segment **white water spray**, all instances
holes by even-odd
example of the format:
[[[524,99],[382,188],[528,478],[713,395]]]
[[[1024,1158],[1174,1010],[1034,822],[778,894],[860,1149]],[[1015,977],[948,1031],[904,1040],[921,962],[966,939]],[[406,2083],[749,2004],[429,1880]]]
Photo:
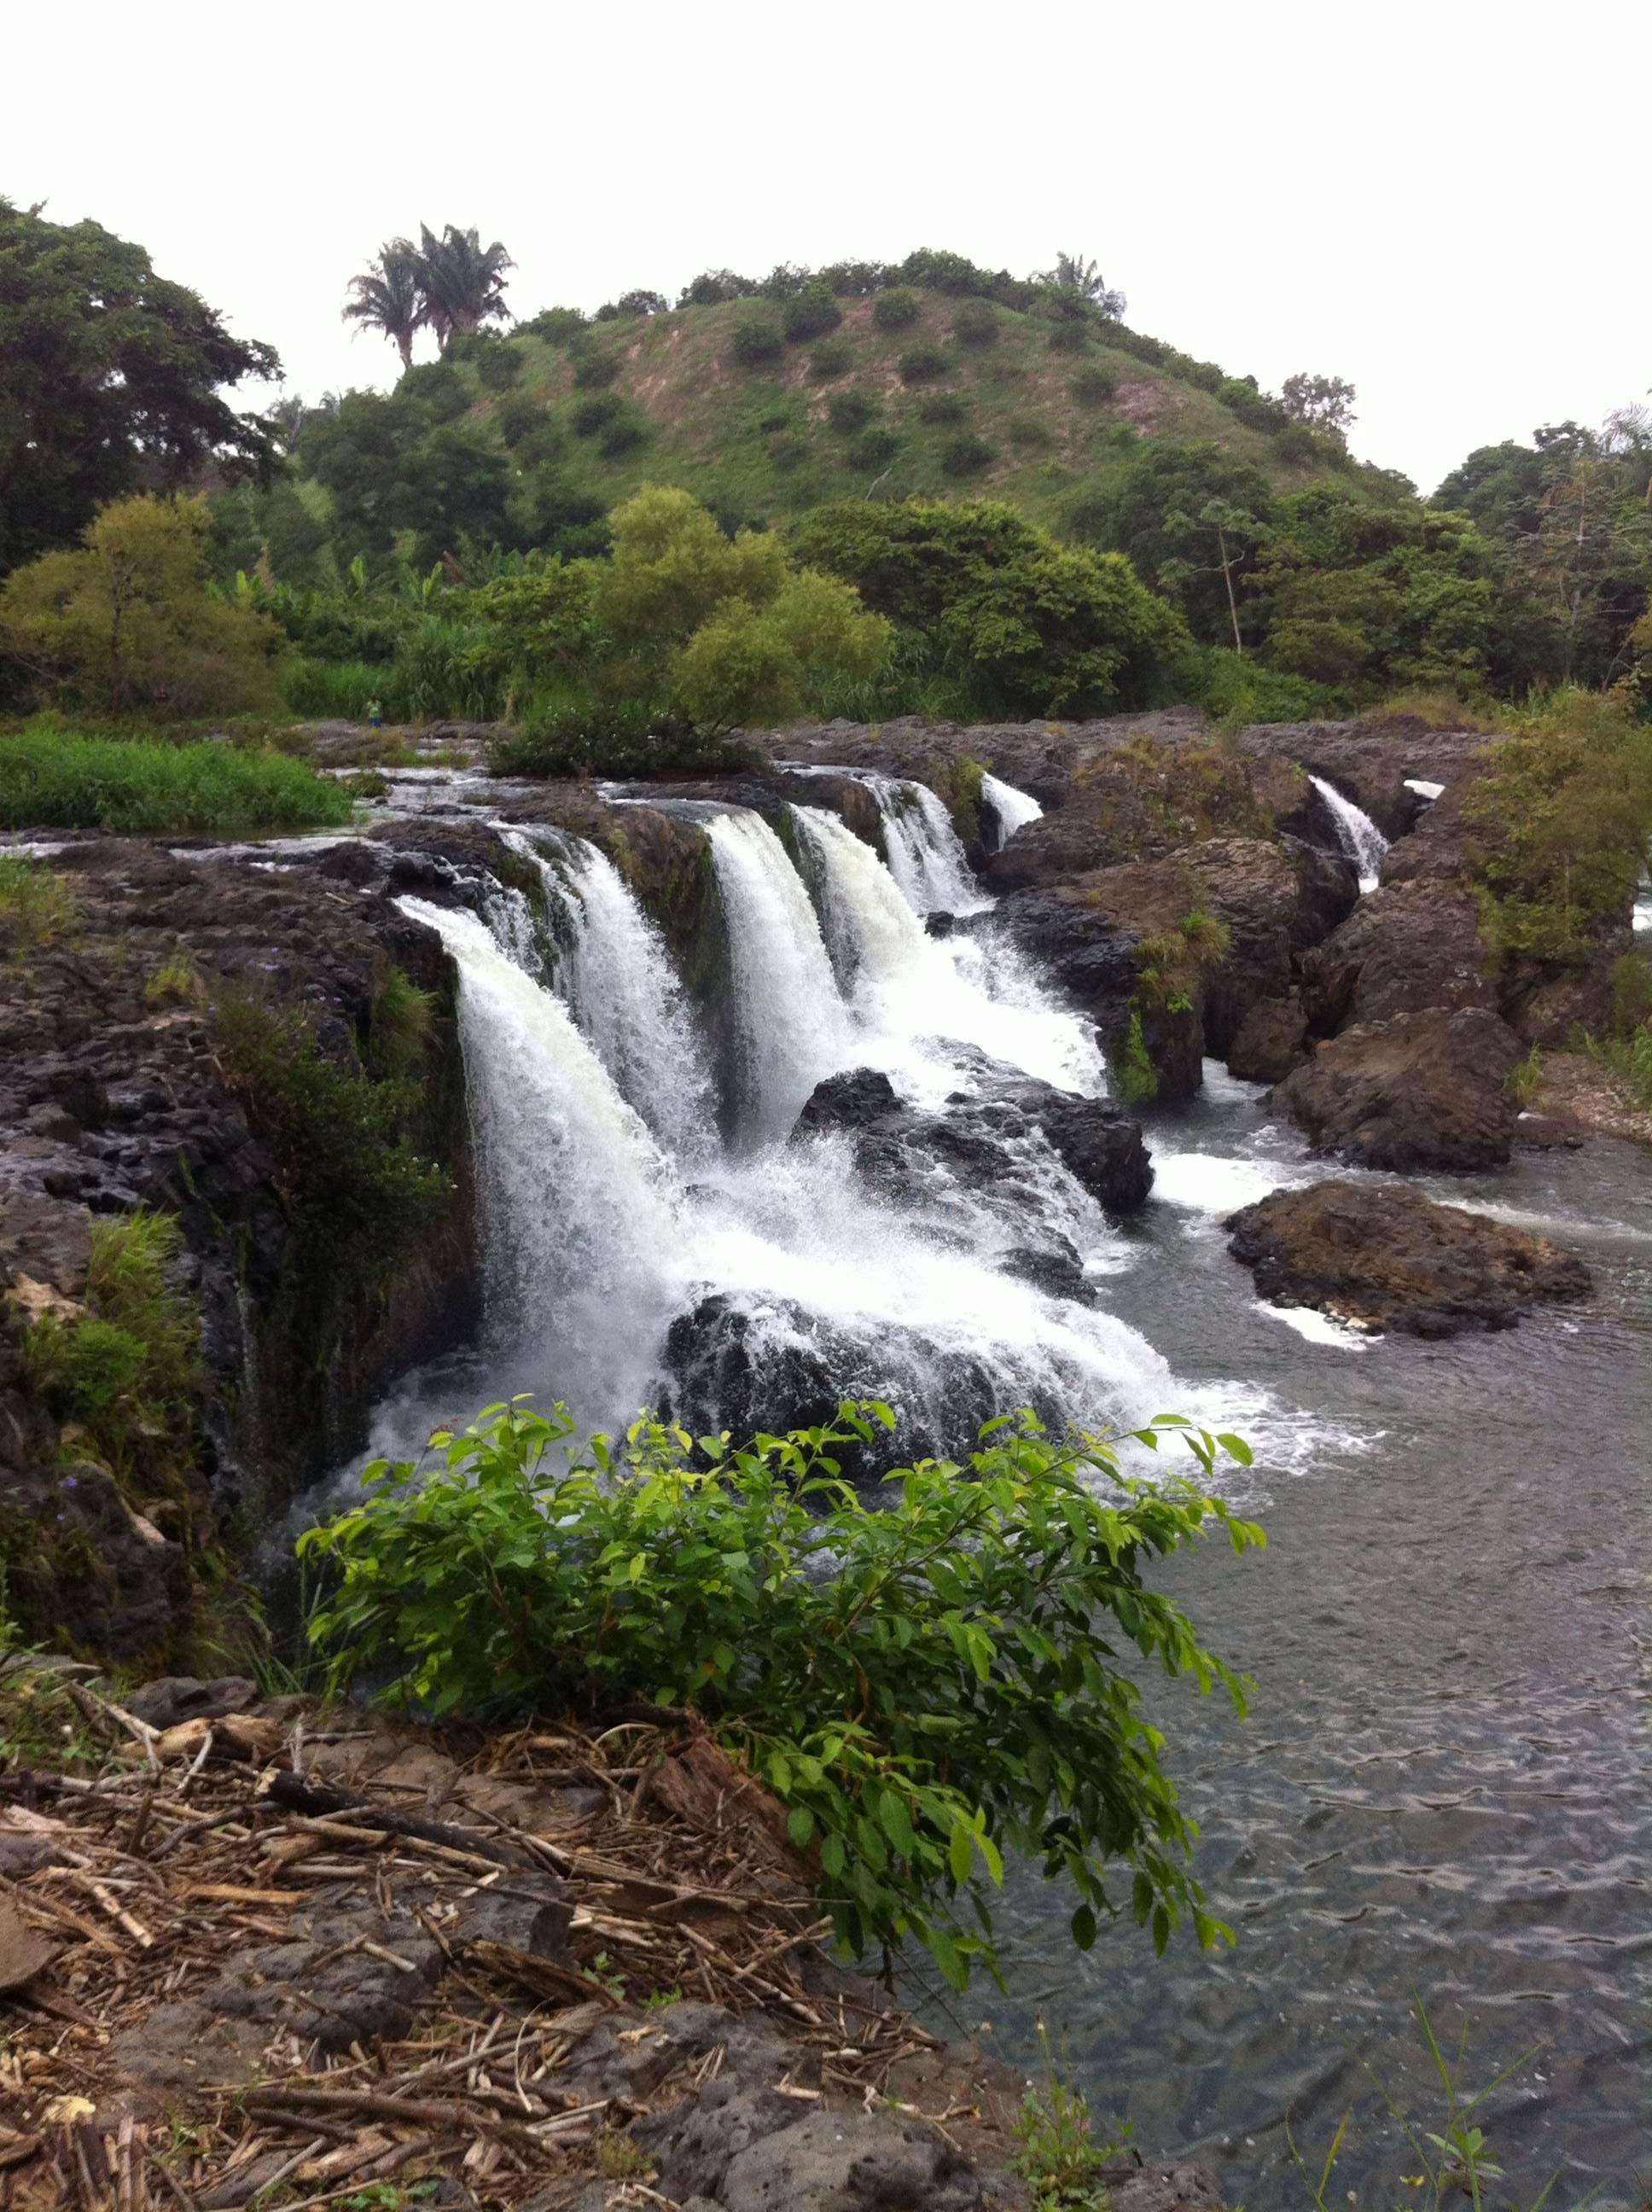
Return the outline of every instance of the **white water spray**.
[[[1389,843],[1368,814],[1323,778],[1310,774],[1309,780],[1330,810],[1342,850],[1357,869],[1361,893],[1367,893],[1377,888],[1382,862]]]
[[[984,774],[981,784],[982,797],[989,802],[997,817],[997,837],[993,849],[1000,852],[1018,830],[1043,816],[1044,810],[1038,799],[989,774]]]
[[[793,813],[818,866],[828,944],[862,1034],[855,1052],[859,1061],[906,1075],[908,1089],[920,1097],[939,1083],[939,1096],[964,1080],[944,1053],[946,1040],[961,1041],[1066,1090],[1095,1095],[1105,1090],[1105,1068],[1090,1026],[1053,1004],[1010,946],[958,935],[932,939],[896,879],[874,851],[829,811],[796,805]]]
[[[845,1062],[850,1032],[847,1014],[808,893],[778,837],[760,817],[745,811],[717,815],[708,826],[728,933],[736,1024],[740,1047],[741,1118],[744,1133],[761,1143],[786,1138],[817,1082]]]
[[[715,1097],[707,1054],[664,942],[606,855],[582,838],[559,837],[557,859],[550,858],[524,832],[501,827],[507,843],[538,866],[549,899],[562,916],[568,944],[554,964],[552,988],[563,998],[623,1096],[638,1111],[659,1142],[683,1165],[704,1161],[715,1146]]]
[[[911,906],[920,915],[939,912],[963,915],[980,911],[992,904],[973,874],[947,810],[935,793],[919,782],[875,774],[860,775],[879,805],[890,872]]]
[[[604,1415],[611,1403],[639,1402],[663,1316],[665,1283],[681,1243],[682,1223],[668,1166],[641,1118],[626,1103],[562,1005],[500,949],[487,927],[469,913],[403,897],[400,910],[435,930],[459,969],[459,1023],[477,1169],[484,1241],[487,1334],[506,1356],[529,1346],[556,1389]]]

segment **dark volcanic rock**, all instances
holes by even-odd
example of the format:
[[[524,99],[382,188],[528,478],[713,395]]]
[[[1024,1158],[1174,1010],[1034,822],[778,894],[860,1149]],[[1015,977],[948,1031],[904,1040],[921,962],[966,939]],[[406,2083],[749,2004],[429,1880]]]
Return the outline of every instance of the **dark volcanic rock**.
[[[1008,1149],[1036,1129],[1075,1178],[1109,1213],[1120,1217],[1139,1209],[1151,1190],[1152,1170],[1138,1122],[1114,1102],[1072,1095],[981,1054],[971,1055],[975,1089],[953,1094],[938,1113],[907,1105],[881,1072],[863,1068],[829,1077],[817,1085],[799,1115],[794,1134],[805,1135],[836,1129],[854,1133],[856,1166],[872,1185],[897,1200],[927,1191],[937,1160],[969,1180],[1014,1173]]]
[[[985,1361],[915,1330],[867,1326],[854,1331],[783,1298],[737,1300],[720,1291],[705,1297],[669,1327],[665,1353],[662,1413],[699,1434],[730,1431],[736,1438],[830,1425],[843,1399],[882,1399],[898,1414],[897,1431],[837,1453],[848,1480],[870,1481],[918,1456],[968,1449],[984,1422],[1026,1401],[1025,1389],[1001,1404],[997,1379]]]
[[[1299,994],[1294,991],[1281,998],[1259,1001],[1248,1010],[1227,1058],[1230,1073],[1241,1079],[1272,1084],[1281,1082],[1306,1059],[1307,1018]]]
[[[1345,922],[1303,958],[1303,996],[1315,1034],[1329,1036],[1351,1024],[1385,1020],[1393,1015],[1432,1008],[1497,1007],[1497,994],[1490,956],[1479,934],[1477,909],[1467,891],[1442,881],[1419,879],[1383,885],[1364,898]]]
[[[1479,1008],[1455,1012],[1435,1008],[1349,1029],[1325,1043],[1273,1091],[1272,1103],[1300,1124],[1319,1147],[1374,1169],[1471,1170],[1507,1164],[1519,1116],[1508,1080],[1521,1054],[1517,1038],[1495,1014]]]
[[[1274,1304],[1311,1306],[1364,1325],[1430,1337],[1509,1327],[1539,1302],[1573,1302],[1589,1294],[1590,1274],[1582,1261],[1546,1241],[1487,1218],[1434,1202],[1409,1187],[1330,1181],[1303,1189],[1278,1191],[1229,1218],[1230,1251],[1252,1268],[1258,1291]]]

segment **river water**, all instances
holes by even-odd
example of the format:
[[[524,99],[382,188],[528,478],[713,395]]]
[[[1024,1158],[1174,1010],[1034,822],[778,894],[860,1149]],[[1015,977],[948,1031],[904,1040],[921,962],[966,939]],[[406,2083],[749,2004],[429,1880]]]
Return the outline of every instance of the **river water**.
[[[1096,2107],[1127,2115],[1143,2146],[1204,2159],[1252,2209],[1309,2201],[1289,2172],[1286,2118],[1315,2166],[1345,2108],[1359,2106],[1337,2185],[1387,2212],[1395,2175],[1416,2170],[1358,2063],[1436,2128],[1413,1998],[1454,2038],[1466,2013],[1473,2088],[1535,2045],[1540,2052],[1483,2119],[1525,2202],[1561,2166],[1556,2204],[1640,2205],[1633,2168],[1652,2175],[1652,1637],[1646,1576],[1652,1484],[1652,1168],[1644,1154],[1601,1138],[1578,1153],[1522,1154],[1501,1175],[1427,1182],[1432,1194],[1542,1229],[1588,1255],[1598,1279],[1594,1303],[1499,1335],[1371,1340],[1260,1305],[1219,1230],[1224,1215],[1270,1188],[1326,1172],[1214,1063],[1199,1103],[1149,1124],[1158,1183],[1136,1222],[1111,1228],[1050,1156],[1021,1158],[1001,1189],[938,1188],[932,1221],[895,1218],[856,1192],[841,1150],[778,1145],[812,1083],[832,1066],[880,1065],[917,1101],[969,1083],[968,1048],[983,1045],[1076,1091],[1106,1080],[1087,1033],[991,935],[932,939],[917,916],[963,884],[938,811],[879,778],[895,875],[828,815],[798,810],[809,890],[758,817],[711,809],[714,854],[731,931],[741,1109],[725,1143],[660,1089],[661,1053],[699,1099],[710,1080],[661,945],[604,862],[566,838],[537,842],[574,941],[553,954],[505,903],[479,920],[409,902],[453,951],[493,1267],[489,1342],[406,1384],[380,1411],[375,1449],[416,1449],[422,1426],[515,1388],[568,1396],[588,1419],[622,1419],[653,1386],[666,1323],[709,1288],[738,1303],[756,1333],[830,1341],[849,1389],[877,1382],[944,1419],[924,1365],[962,1352],[989,1367],[1007,1403],[1042,1393],[1091,1423],[1181,1408],[1251,1435],[1259,1462],[1224,1490],[1269,1529],[1266,1554],[1177,1560],[1164,1575],[1213,1646],[1255,1680],[1249,1720],[1160,1684],[1148,1692],[1200,1836],[1199,1869],[1237,1946],[1205,1957],[1180,1937],[1163,1961],[1129,1923],[1081,1957],[1065,1932],[1071,1899],[1012,1873],[1001,1915],[1008,1996],[981,1985],[953,2009],[1018,2063],[1031,2060],[1039,2015]],[[1020,1214],[1060,1227],[1103,1293],[1096,1312],[1047,1297],[997,1271]]]

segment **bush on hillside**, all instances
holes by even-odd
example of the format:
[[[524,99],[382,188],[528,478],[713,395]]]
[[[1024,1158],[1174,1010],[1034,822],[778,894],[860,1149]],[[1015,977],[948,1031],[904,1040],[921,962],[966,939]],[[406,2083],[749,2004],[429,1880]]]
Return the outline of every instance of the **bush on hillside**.
[[[899,357],[897,368],[902,381],[908,386],[932,380],[945,374],[948,365],[944,356],[932,345],[920,344],[908,349]]]
[[[994,450],[988,442],[973,432],[963,431],[946,440],[940,452],[940,465],[944,472],[951,477],[960,479],[980,474],[990,466],[995,456]]]
[[[782,313],[782,325],[787,340],[799,342],[822,336],[837,327],[842,322],[842,311],[829,288],[816,281],[787,302]]]
[[[823,339],[813,350],[810,357],[809,374],[811,380],[817,382],[829,381],[844,374],[853,366],[854,357],[853,349],[847,339],[835,337]]]
[[[494,421],[507,445],[514,451],[530,436],[550,427],[544,404],[524,392],[512,391],[498,401],[494,410]]]
[[[1092,408],[1104,404],[1114,397],[1119,388],[1120,380],[1117,371],[1104,364],[1094,363],[1081,370],[1072,380],[1068,387],[1070,396],[1080,405]]]
[[[679,307],[719,305],[738,298],[754,296],[759,289],[756,280],[744,277],[727,269],[701,271],[683,290],[677,302]]]
[[[849,451],[849,462],[859,471],[868,472],[884,470],[900,453],[902,443],[899,434],[886,426],[869,428],[855,440]]]
[[[606,458],[617,458],[637,450],[647,441],[652,428],[648,418],[641,410],[628,407],[610,421],[598,440],[598,451]]]
[[[0,582],[0,664],[10,659],[44,697],[114,715],[135,710],[160,714],[231,714],[275,706],[279,698],[283,637],[248,596],[228,599],[209,587],[206,569],[211,520],[203,501],[142,495],[106,506],[85,531],[80,549],[44,554]]]
[[[985,300],[971,299],[960,307],[953,321],[952,332],[957,343],[968,349],[978,350],[994,344],[998,339],[999,329],[998,318],[992,306]]]
[[[1091,329],[1086,321],[1064,321],[1057,322],[1048,333],[1047,342],[1050,352],[1064,356],[1084,353],[1092,343]]]
[[[893,331],[908,328],[918,320],[920,304],[914,294],[902,287],[880,293],[873,298],[872,318],[874,326],[880,331]]]
[[[1175,611],[1147,591],[1122,557],[1062,546],[1005,503],[859,501],[824,507],[801,519],[793,537],[795,557],[856,584],[865,604],[903,629],[920,633],[936,653],[972,670],[981,714],[989,718],[1019,719],[1050,714],[1086,714],[1154,703],[1177,690],[1187,670],[1191,641]]]
[[[967,416],[969,407],[965,396],[955,390],[926,393],[917,403],[916,412],[919,421],[927,426],[951,426],[961,423]]]
[[[1023,450],[1044,450],[1054,444],[1054,436],[1048,423],[1038,416],[1021,416],[1010,418],[1005,425],[1005,434],[1012,445]]]
[[[587,327],[587,318],[583,311],[575,307],[553,307],[514,326],[517,335],[539,338],[548,343],[557,346],[566,346]]]
[[[761,366],[780,359],[784,352],[785,335],[779,318],[770,309],[754,307],[744,311],[735,321],[731,339],[731,356],[737,365],[746,368]]]
[[[864,428],[873,418],[877,411],[875,402],[865,392],[851,388],[834,393],[827,404],[827,418],[833,430],[843,435],[852,435]]]
[[[589,351],[576,356],[574,365],[573,382],[576,390],[593,392],[606,389],[617,380],[622,367],[621,356],[613,353]]]
[[[845,1959],[914,1939],[959,1989],[976,1960],[994,1962],[989,1900],[1009,1850],[1031,1856],[1077,1892],[1072,1934],[1084,1949],[1120,1905],[1108,1887],[1115,1867],[1130,1883],[1129,1909],[1161,1951],[1184,1916],[1206,1945],[1230,1933],[1208,1915],[1188,1862],[1193,1838],[1121,1644],[1159,1672],[1221,1686],[1242,1712],[1243,1684],[1201,1644],[1181,1606],[1147,1584],[1151,1564],[1218,1531],[1241,1553],[1265,1539],[1193,1483],[1126,1476],[1114,1446],[1092,1437],[1052,1443],[1029,1415],[991,1423],[969,1459],[896,1470],[872,1504],[840,1479],[840,1460],[895,1418],[884,1406],[842,1407],[832,1425],[737,1448],[706,1438],[700,1472],[689,1434],[641,1419],[621,1445],[566,1450],[574,1426],[561,1406],[543,1420],[519,1402],[492,1409],[463,1435],[438,1432],[422,1463],[374,1463],[361,1505],[300,1540],[333,1589],[312,1628],[342,1690],[360,1673],[378,1679],[380,1699],[500,1727],[591,1718],[643,1699],[692,1713],[785,1805],[791,1842],[817,1867],[817,1893]],[[1248,1462],[1245,1445],[1179,1425],[1208,1478],[1219,1450]]]
[[[594,437],[621,416],[625,410],[625,403],[621,395],[610,391],[594,393],[577,403],[570,417],[574,433],[583,438]]]
[[[473,358],[481,381],[489,392],[505,392],[519,381],[525,366],[524,356],[519,348],[497,332],[477,333],[480,343]]]

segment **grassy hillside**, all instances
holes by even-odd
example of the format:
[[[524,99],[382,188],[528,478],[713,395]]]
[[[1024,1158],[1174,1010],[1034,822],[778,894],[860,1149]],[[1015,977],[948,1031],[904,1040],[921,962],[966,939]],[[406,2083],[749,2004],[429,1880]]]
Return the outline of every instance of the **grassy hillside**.
[[[779,362],[743,368],[733,356],[736,328],[751,310],[739,301],[594,326],[580,341],[580,358],[617,364],[612,391],[647,418],[643,441],[615,455],[604,453],[604,428],[581,438],[574,426],[579,399],[570,353],[530,337],[507,341],[525,358],[516,392],[566,437],[560,456],[573,477],[610,503],[648,480],[671,482],[746,512],[787,514],[864,492],[880,477],[879,495],[937,495],[960,487],[1008,498],[1033,519],[1048,523],[1072,495],[1115,479],[1142,436],[1210,439],[1256,463],[1283,485],[1319,473],[1319,462],[1277,460],[1268,436],[1246,425],[1216,396],[1102,343],[1072,354],[1051,350],[1052,324],[1042,314],[990,307],[997,341],[972,348],[953,337],[960,301],[916,292],[917,319],[900,331],[876,327],[872,298],[845,302],[840,327],[820,338],[787,344]],[[869,420],[859,431],[834,428],[832,402],[851,393],[866,402]],[[939,356],[939,374],[903,382],[901,362],[923,352]],[[478,388],[477,411],[493,413],[498,402]]]
[[[811,337],[781,341],[781,307],[748,299],[596,323],[544,336],[530,323],[509,336],[457,339],[442,362],[410,370],[388,404],[405,426],[388,441],[400,453],[434,426],[470,445],[469,480],[477,477],[476,443],[492,449],[526,498],[534,482],[554,478],[559,495],[606,510],[647,481],[683,486],[731,522],[781,522],[823,502],[865,495],[985,495],[1007,498],[1033,520],[1058,525],[1068,507],[1115,483],[1145,440],[1209,441],[1258,467],[1277,491],[1298,488],[1333,466],[1354,471],[1340,450],[1284,420],[1253,387],[1174,355],[1166,367],[1137,356],[1153,343],[1095,317],[1075,327],[1041,305],[1028,310],[913,289],[910,322],[887,328],[890,294],[841,301],[839,325]],[[307,427],[298,445],[301,468],[313,469],[307,503],[319,521],[331,507],[314,495],[327,483],[345,484],[325,429]],[[743,362],[740,338],[766,330],[774,357]],[[339,514],[344,537],[361,529],[347,493]],[[345,401],[346,424],[361,398]]]

